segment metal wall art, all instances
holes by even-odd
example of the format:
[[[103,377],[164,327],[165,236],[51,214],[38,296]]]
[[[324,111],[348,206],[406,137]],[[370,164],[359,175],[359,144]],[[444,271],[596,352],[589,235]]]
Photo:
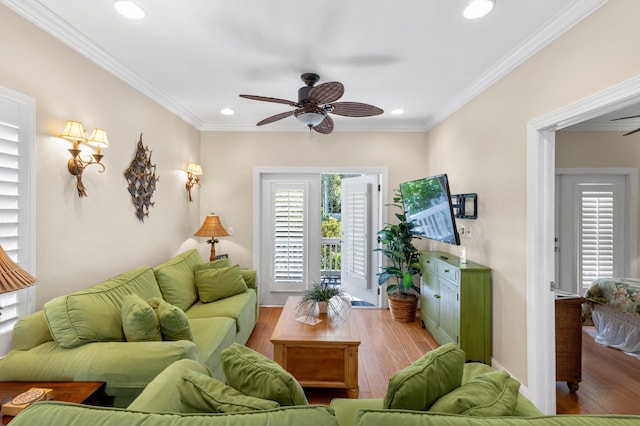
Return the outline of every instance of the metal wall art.
[[[132,201],[136,209],[136,216],[142,223],[149,214],[149,208],[155,204],[151,199],[156,188],[156,183],[160,178],[155,174],[157,165],[151,163],[151,152],[148,147],[144,147],[142,141],[142,133],[137,144],[135,156],[130,165],[126,170],[124,174],[128,183],[128,191],[132,197]]]

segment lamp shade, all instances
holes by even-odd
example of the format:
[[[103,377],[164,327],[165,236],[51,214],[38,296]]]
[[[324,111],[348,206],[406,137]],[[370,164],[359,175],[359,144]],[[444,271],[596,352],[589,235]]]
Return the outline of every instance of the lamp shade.
[[[60,136],[66,139],[73,140],[77,140],[86,141],[86,137],[85,130],[81,122],[69,120],[66,124],[62,134]]]
[[[202,175],[203,171],[200,165],[192,162],[189,162],[186,167],[185,170],[186,172],[191,173],[195,175]]]
[[[230,236],[226,230],[221,223],[218,215],[208,215],[205,219],[203,223],[194,236],[205,237],[213,237]]]
[[[109,147],[110,145],[107,138],[106,131],[103,129],[99,128],[95,128],[93,131],[91,136],[87,142],[88,144],[97,145],[95,146],[101,145],[105,147]]]
[[[36,283],[37,279],[21,268],[12,261],[0,245],[0,293],[13,291],[28,287]]]

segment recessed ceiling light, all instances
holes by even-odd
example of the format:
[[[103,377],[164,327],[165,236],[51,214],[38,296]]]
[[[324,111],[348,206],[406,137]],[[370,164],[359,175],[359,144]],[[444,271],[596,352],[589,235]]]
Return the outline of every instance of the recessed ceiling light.
[[[117,0],[114,4],[116,11],[127,18],[139,20],[139,19],[143,19],[146,15],[145,11],[141,7],[135,3],[131,1],[125,0]]]
[[[220,112],[224,115],[232,115],[236,112],[235,111],[229,108],[222,108]]]
[[[405,113],[404,109],[397,108],[399,109],[395,109],[391,110],[391,114],[394,115],[400,115]]]
[[[464,17],[468,19],[476,19],[484,16],[488,14],[492,10],[495,5],[495,0],[472,0],[470,4],[466,7],[463,13]]]

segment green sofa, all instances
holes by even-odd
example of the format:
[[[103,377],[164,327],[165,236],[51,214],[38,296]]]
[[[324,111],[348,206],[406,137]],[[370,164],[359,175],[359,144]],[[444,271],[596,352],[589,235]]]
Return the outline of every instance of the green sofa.
[[[106,393],[114,398],[115,407],[125,407],[162,371],[177,360],[186,359],[199,360],[211,370],[216,378],[224,380],[219,352],[235,342],[244,344],[255,327],[258,309],[256,281],[256,273],[252,270],[241,270],[247,289],[238,294],[208,303],[199,300],[195,277],[198,269],[208,269],[214,265],[203,261],[196,249],[185,252],[155,267],[140,267],[78,292],[55,298],[45,304],[43,309],[18,321],[13,330],[13,348],[0,362],[0,381],[106,381]],[[145,301],[154,298],[160,298],[185,312],[194,340],[126,341],[122,321],[122,303],[131,294],[135,294]]]
[[[48,401],[37,403],[25,410],[13,420],[12,425],[47,426],[51,424],[51,419],[55,417],[57,425],[80,424],[161,426],[194,425],[294,425],[387,426],[399,424],[411,426],[432,425],[456,425],[536,426],[559,425],[634,425],[640,423],[640,416],[544,416],[523,396],[519,396],[514,417],[476,417],[411,410],[382,409],[383,399],[334,399],[329,407],[315,405],[283,407],[261,411],[229,414],[207,413],[188,413],[190,405],[181,399],[178,383],[188,371],[210,375],[209,369],[203,364],[195,360],[185,359],[176,362],[160,373],[126,409],[107,408]],[[466,382],[477,376],[492,371],[490,367],[482,364],[465,364],[462,381]]]

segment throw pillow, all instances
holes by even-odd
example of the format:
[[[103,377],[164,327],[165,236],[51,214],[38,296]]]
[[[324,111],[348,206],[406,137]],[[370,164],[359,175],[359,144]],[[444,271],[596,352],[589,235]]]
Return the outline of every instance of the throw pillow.
[[[222,366],[229,385],[243,394],[279,402],[280,406],[303,405],[309,404],[302,388],[295,378],[274,361],[251,349],[239,344],[235,343],[221,352]]]
[[[122,305],[122,323],[125,336],[128,342],[151,341],[158,341],[162,340],[159,323],[155,313],[151,306],[147,303],[139,296],[135,294],[131,294],[124,297]]]
[[[464,362],[467,355],[454,344],[449,343],[427,353],[409,366],[394,374],[389,381],[388,387],[383,402],[384,408],[418,410],[426,411],[437,399],[461,385]]]
[[[158,319],[163,340],[171,341],[184,340],[194,341],[194,338],[190,323],[185,313],[179,307],[172,305],[160,298],[156,297],[149,300],[148,302],[155,312]]]
[[[248,288],[244,281],[239,265],[233,266],[201,270],[196,273],[195,279],[199,297],[203,303],[211,302],[245,292]]]
[[[430,408],[429,411],[487,417],[494,416],[509,416],[513,414],[518,401],[520,382],[513,378],[505,371],[494,371],[477,377],[438,399]]]
[[[273,409],[280,406],[277,402],[245,395],[220,381],[207,375],[189,370],[182,378],[178,385],[178,389],[182,403],[187,412],[218,412],[225,413],[255,411]]]
[[[231,266],[228,258],[224,258],[222,259],[218,259],[211,262],[200,263],[200,264],[195,265],[194,273],[195,272],[196,273],[203,270],[220,268],[227,267]]]

